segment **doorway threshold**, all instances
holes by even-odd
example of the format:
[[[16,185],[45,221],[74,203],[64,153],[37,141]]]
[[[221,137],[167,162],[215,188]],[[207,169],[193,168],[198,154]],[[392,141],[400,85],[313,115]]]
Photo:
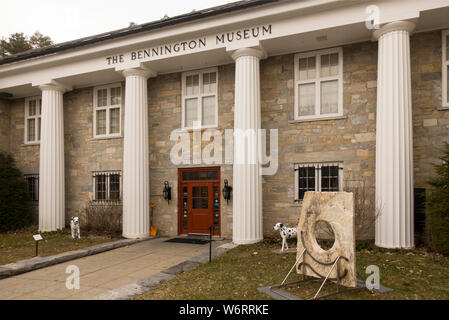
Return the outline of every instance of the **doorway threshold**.
[[[177,236],[180,237],[185,237],[195,239],[208,240],[209,238],[209,234],[201,234],[192,233],[188,234],[181,234]],[[212,240],[215,241],[221,241],[227,239],[221,236],[212,236]]]

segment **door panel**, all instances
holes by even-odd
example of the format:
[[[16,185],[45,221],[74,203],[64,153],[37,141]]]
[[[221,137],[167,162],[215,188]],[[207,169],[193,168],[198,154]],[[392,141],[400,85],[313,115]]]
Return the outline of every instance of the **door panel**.
[[[212,207],[212,184],[208,183],[199,183],[189,185],[190,193],[192,195],[190,216],[191,218],[191,228],[189,228],[189,233],[202,233],[206,234],[210,232],[208,228],[213,224]]]

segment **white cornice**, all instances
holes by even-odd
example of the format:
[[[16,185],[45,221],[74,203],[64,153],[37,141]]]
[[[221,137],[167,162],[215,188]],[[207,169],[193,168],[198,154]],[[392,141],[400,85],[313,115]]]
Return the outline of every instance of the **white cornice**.
[[[0,91],[11,92],[15,97],[36,94],[32,86],[46,84],[52,79],[70,84],[75,88],[84,86],[123,80],[114,72],[137,67],[135,63],[142,62],[160,74],[194,69],[224,64],[233,62],[227,54],[243,48],[254,48],[263,43],[267,56],[312,50],[318,48],[340,45],[369,40],[372,33],[365,28],[366,6],[374,4],[379,6],[381,14],[380,25],[402,20],[407,21],[419,18],[421,13],[437,9],[441,12],[449,12],[449,2],[440,0],[407,0],[407,8],[404,9],[404,1],[400,0],[347,1],[327,0],[297,0],[295,1],[280,1],[251,9],[185,23],[106,41],[40,57],[8,64],[0,65]],[[144,50],[164,45],[194,40],[198,41],[201,36],[208,39],[206,46],[197,46],[195,50],[180,51],[169,55],[153,56],[142,59],[130,59],[131,52]],[[230,33],[265,25],[270,25],[270,32],[258,38],[230,41],[216,42],[217,35]],[[107,57],[118,56],[125,56],[124,62],[107,64]],[[318,43],[316,38],[322,35],[329,35],[328,41]],[[427,15],[427,25],[437,27],[443,22],[429,23],[431,16]],[[421,17],[417,26],[419,32],[424,21]],[[204,58],[204,64],[198,62]]]
[[[87,57],[101,56],[109,54],[113,51],[123,50],[141,44],[160,41],[164,43],[171,38],[189,38],[189,34],[196,33],[210,33],[210,30],[220,30],[224,32],[232,30],[236,24],[241,24],[243,20],[248,22],[259,19],[268,19],[275,16],[289,15],[295,11],[308,10],[318,7],[324,9],[328,6],[343,3],[339,0],[308,0],[304,1],[288,1],[269,4],[265,6],[242,11],[211,18],[207,18],[192,22],[166,27],[161,29],[135,35],[132,35],[114,40],[110,40],[85,47],[77,48],[59,53],[54,53],[47,56],[33,58],[4,65],[0,65],[0,73],[10,71],[21,68],[31,68],[39,65],[40,67],[47,63],[55,63],[58,61],[65,61],[69,62],[83,57]]]

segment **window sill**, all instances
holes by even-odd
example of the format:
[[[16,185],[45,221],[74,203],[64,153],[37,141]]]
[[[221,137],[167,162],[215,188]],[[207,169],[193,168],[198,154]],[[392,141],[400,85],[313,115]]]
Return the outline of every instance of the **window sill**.
[[[294,123],[313,122],[321,121],[334,120],[340,120],[349,118],[346,116],[342,115],[340,116],[336,116],[322,117],[318,117],[306,119],[302,119],[290,120],[289,123]]]
[[[186,132],[200,131],[210,129],[218,129],[218,125],[213,125],[209,126],[203,126],[196,128],[188,127],[190,128],[181,128],[181,131]]]
[[[96,200],[98,201],[92,201],[89,203],[93,206],[122,206],[122,201],[116,201],[108,200],[102,201]]]
[[[448,111],[449,110],[449,106],[440,106],[442,107],[438,107],[437,110],[440,111]]]
[[[22,147],[31,146],[40,146],[40,142],[31,142],[29,143],[25,143],[21,145]]]
[[[115,135],[113,136],[97,136],[90,139],[90,141],[102,140],[119,139],[123,139],[123,136],[121,135]]]

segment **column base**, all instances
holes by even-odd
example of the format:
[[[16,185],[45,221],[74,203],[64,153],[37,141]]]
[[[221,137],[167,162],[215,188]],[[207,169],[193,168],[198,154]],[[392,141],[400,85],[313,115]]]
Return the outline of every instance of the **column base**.
[[[399,246],[401,245],[395,246],[388,246],[380,244],[379,245],[376,241],[375,244],[375,245],[380,248],[389,249],[399,249],[410,250],[414,250],[415,248],[415,246],[405,247],[407,246]]]
[[[237,245],[245,245],[254,244],[262,241],[264,239],[262,238],[258,239],[252,240],[233,240],[233,243]]]
[[[130,235],[122,234],[122,238],[123,237],[127,239],[145,239],[150,237],[148,232],[144,234],[134,235]]]
[[[39,233],[54,232],[61,231],[65,229],[63,228],[58,228],[54,229],[39,229],[38,231]]]

